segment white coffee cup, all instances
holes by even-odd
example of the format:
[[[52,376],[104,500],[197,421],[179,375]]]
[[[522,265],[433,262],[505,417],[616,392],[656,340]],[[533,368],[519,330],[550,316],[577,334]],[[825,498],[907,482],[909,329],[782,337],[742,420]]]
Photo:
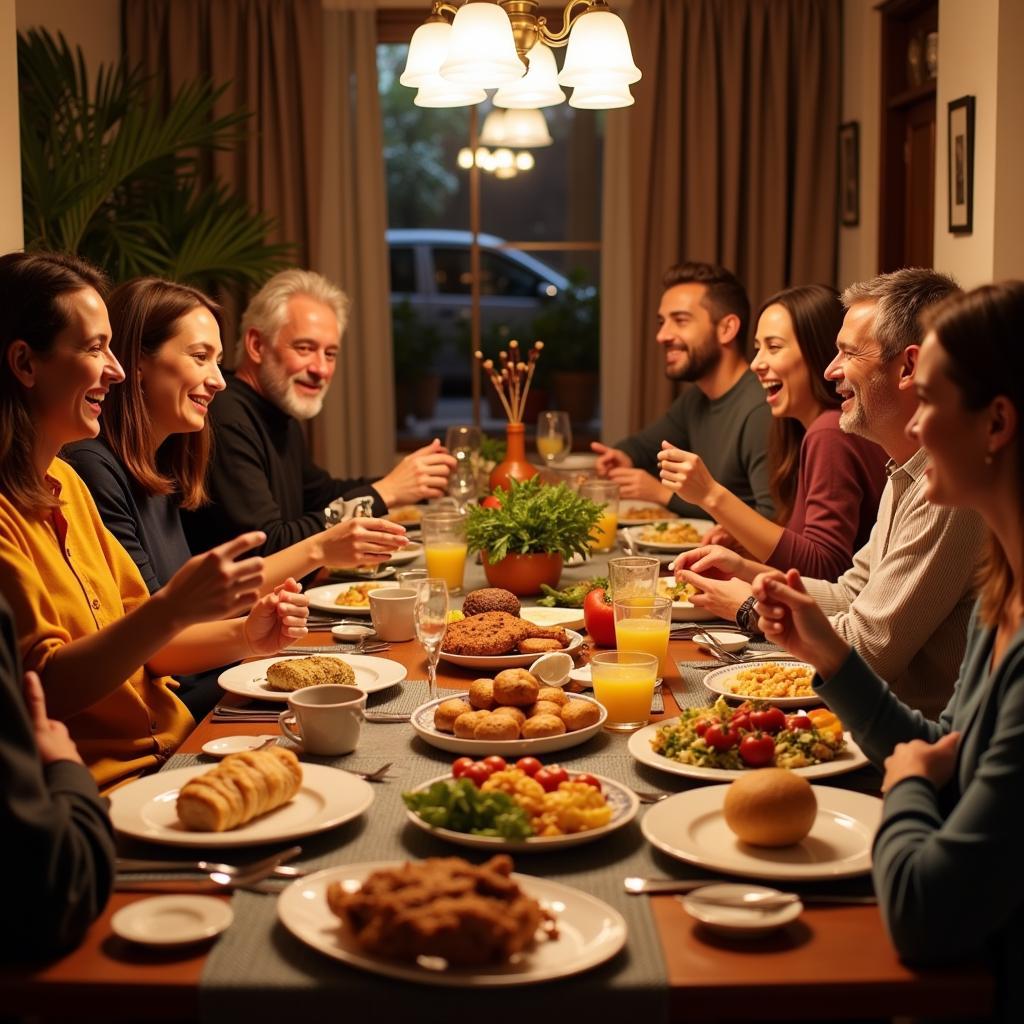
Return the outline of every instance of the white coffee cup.
[[[382,640],[390,642],[402,642],[415,638],[414,607],[417,593],[416,589],[401,587],[397,588],[380,588],[369,592],[369,603],[373,625]]]
[[[324,684],[305,688],[292,692],[288,698],[288,708],[279,715],[279,726],[286,737],[303,748],[307,754],[329,756],[345,754],[354,750],[357,745],[366,702],[366,694],[355,685]]]

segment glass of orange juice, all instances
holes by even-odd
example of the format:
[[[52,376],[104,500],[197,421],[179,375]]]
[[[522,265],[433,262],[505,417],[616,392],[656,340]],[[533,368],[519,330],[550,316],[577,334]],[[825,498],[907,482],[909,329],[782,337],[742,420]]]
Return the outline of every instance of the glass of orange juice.
[[[653,654],[636,651],[605,651],[594,655],[590,660],[594,697],[608,712],[605,728],[614,731],[633,731],[647,725],[658,671],[658,658]]]
[[[629,597],[613,601],[613,609],[615,618],[616,646],[619,651],[632,651],[649,653],[657,658],[659,668],[667,656],[672,610],[672,600],[662,597]]]
[[[619,485],[606,480],[592,479],[580,483],[579,494],[604,507],[601,517],[591,532],[590,547],[592,551],[603,552],[612,550],[615,546],[618,518]]]
[[[462,513],[448,509],[431,509],[424,513],[421,525],[427,571],[430,578],[444,579],[450,594],[461,592],[467,551],[466,520]]]
[[[568,412],[559,410],[547,410],[541,412],[538,418],[536,437],[536,445],[538,453],[544,460],[549,468],[555,463],[564,460],[571,449],[572,441],[570,418]]]

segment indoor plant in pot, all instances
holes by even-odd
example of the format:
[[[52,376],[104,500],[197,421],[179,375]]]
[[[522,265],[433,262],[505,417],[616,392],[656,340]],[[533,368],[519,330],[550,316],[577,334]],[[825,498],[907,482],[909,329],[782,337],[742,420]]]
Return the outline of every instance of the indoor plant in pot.
[[[563,485],[544,485],[537,476],[525,481],[510,479],[507,490],[502,487],[482,505],[470,508],[467,514],[467,541],[470,551],[480,551],[485,574],[490,585],[503,588],[521,596],[540,593],[542,583],[552,587],[558,584],[564,560],[578,554],[586,557],[589,553],[590,534],[600,518],[602,507]]]

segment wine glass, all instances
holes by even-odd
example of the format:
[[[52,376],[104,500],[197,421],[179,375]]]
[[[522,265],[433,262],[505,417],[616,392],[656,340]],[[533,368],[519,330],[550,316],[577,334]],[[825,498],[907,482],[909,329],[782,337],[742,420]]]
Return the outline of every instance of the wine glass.
[[[444,579],[428,578],[417,583],[417,594],[414,606],[414,622],[417,637],[426,650],[428,665],[428,685],[429,699],[434,700],[437,695],[436,673],[440,650],[446,632],[448,609],[448,590]]]
[[[473,453],[479,450],[482,437],[480,428],[472,425],[455,425],[447,428],[445,446],[450,454],[460,463],[471,460]]]
[[[570,420],[568,411],[548,410],[540,413],[538,420],[536,439],[537,450],[549,467],[565,459],[571,449],[572,439]]]

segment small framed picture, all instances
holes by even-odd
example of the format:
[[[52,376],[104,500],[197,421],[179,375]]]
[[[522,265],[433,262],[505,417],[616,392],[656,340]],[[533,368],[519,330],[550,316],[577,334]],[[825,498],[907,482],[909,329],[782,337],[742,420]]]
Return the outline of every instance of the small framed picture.
[[[841,125],[839,131],[839,199],[841,224],[845,226],[858,226],[859,220],[859,122],[849,122]]]
[[[975,104],[975,97],[967,95],[948,103],[948,231],[954,234],[971,234],[973,227],[973,171]]]

